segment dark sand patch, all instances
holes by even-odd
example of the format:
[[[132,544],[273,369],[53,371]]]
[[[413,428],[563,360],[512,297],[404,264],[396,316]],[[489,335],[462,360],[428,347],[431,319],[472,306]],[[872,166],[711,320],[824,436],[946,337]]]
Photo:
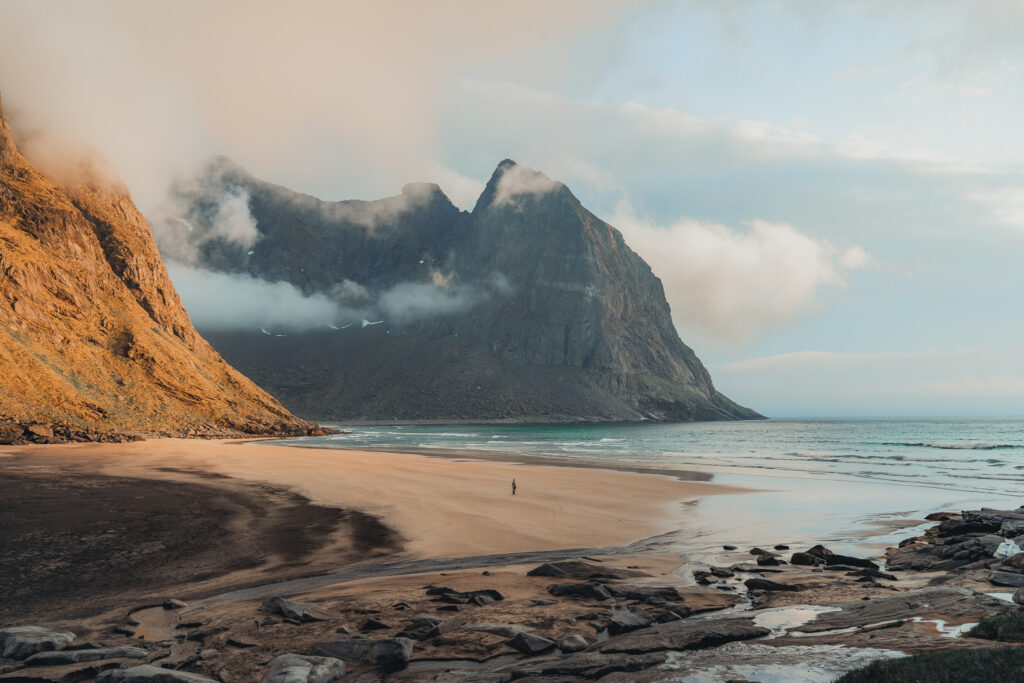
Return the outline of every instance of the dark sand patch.
[[[187,473],[193,481],[104,476],[76,468],[44,467],[27,457],[4,461],[0,475],[0,624],[25,623],[33,619],[86,617],[116,607],[130,607],[134,601],[197,596],[218,587],[218,578],[233,575],[232,586],[312,574],[325,568],[314,557],[336,566],[400,549],[400,538],[375,517],[358,512],[316,505],[300,495],[279,488]]]

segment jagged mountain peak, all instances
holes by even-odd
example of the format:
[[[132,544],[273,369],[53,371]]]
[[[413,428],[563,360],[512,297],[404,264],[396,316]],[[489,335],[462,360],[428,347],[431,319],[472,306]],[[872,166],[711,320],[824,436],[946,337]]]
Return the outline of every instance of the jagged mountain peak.
[[[522,209],[532,205],[543,204],[550,205],[560,202],[568,206],[578,204],[575,197],[564,183],[553,179],[540,171],[506,158],[498,164],[477,201],[473,213],[494,209]]]
[[[202,249],[200,265],[212,271],[244,272],[263,281],[287,281],[305,293],[337,298],[344,306],[361,305],[387,325],[360,326],[360,315],[341,309],[332,325],[289,335],[284,342],[261,333],[255,320],[251,330],[222,333],[209,331],[214,344],[231,360],[276,390],[287,405],[312,416],[336,419],[531,419],[552,420],[733,419],[759,416],[718,393],[700,359],[678,338],[660,280],[615,229],[584,208],[565,184],[507,158],[498,164],[472,212],[466,213],[447,203],[408,201],[420,195],[447,199],[436,185],[412,184],[399,196],[368,202],[317,203],[314,212],[294,193],[257,181],[248,185],[249,206],[262,234],[254,252]]]

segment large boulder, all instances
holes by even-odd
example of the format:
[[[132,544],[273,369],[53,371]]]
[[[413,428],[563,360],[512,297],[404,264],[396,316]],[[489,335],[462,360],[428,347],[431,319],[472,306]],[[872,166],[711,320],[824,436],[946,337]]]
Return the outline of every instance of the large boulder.
[[[160,668],[150,665],[140,665],[131,668],[106,670],[96,678],[96,683],[216,683],[215,681],[197,674]]]
[[[66,632],[59,632],[37,626],[17,626],[0,629],[0,655],[4,658],[22,660],[38,652],[61,650],[72,644],[76,637],[74,633]]]
[[[25,660],[26,665],[33,666],[46,666],[72,664],[93,661],[112,659],[141,659],[147,657],[149,653],[146,649],[135,647],[119,647],[115,648],[94,648],[78,650],[71,650],[40,652],[32,655]]]
[[[313,651],[324,656],[395,668],[404,667],[412,657],[415,641],[411,639],[399,637],[378,639],[353,637],[318,643],[313,646]]]
[[[345,665],[342,660],[330,657],[309,656],[291,653],[277,656],[271,661],[262,678],[260,683],[333,683],[342,679],[345,674]]]

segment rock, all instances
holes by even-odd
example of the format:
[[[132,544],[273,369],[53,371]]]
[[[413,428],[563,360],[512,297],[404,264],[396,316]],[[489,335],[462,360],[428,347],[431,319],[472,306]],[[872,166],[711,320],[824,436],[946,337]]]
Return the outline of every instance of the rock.
[[[529,633],[520,633],[507,642],[509,646],[527,655],[533,656],[542,654],[556,648],[556,643],[548,639]]]
[[[50,425],[38,424],[30,424],[26,429],[27,433],[33,436],[51,439],[55,436],[52,428]]]
[[[710,566],[709,571],[712,575],[721,578],[729,578],[734,576],[733,570],[727,567],[722,567]]]
[[[946,586],[941,586],[896,593],[887,597],[841,604],[839,611],[821,613],[813,620],[801,626],[798,630],[805,633],[814,633],[869,625],[898,620],[908,620],[914,617],[933,618],[937,617],[947,620],[977,621],[981,617],[1006,610],[1007,602],[966,589]]]
[[[273,625],[281,623],[280,620],[273,616],[268,616],[263,619],[257,622],[257,633],[264,627]]]
[[[753,578],[744,582],[749,590],[782,591],[798,591],[805,590],[803,586],[795,584],[784,584],[765,579]]]
[[[749,554],[757,556],[777,556],[777,554],[770,551],[767,551],[758,547],[754,547],[749,551]]]
[[[825,565],[848,565],[852,567],[864,567],[878,569],[878,565],[873,561],[867,559],[848,556],[838,555],[823,546],[819,544],[808,550],[806,554],[817,557],[823,561]]]
[[[576,634],[572,634],[565,637],[558,648],[564,653],[569,654],[583,651],[587,649],[588,645],[587,641],[583,636]]]
[[[280,615],[286,618],[303,622],[324,621],[331,619],[331,615],[327,613],[314,604],[294,602],[278,596],[265,599],[261,604],[260,610]]]
[[[92,661],[123,658],[140,659],[147,657],[149,653],[146,649],[135,647],[119,647],[112,648],[73,650],[39,652],[28,657],[24,662],[29,666],[50,666],[72,664]]]
[[[531,632],[535,629],[531,627],[515,624],[477,623],[479,624],[470,624],[463,627],[466,630],[490,633],[508,638],[512,638],[518,635]]]
[[[597,647],[601,653],[641,654],[669,650],[677,651],[715,647],[732,641],[753,639],[769,635],[768,629],[754,625],[752,617],[734,617],[698,621],[686,620],[668,622],[614,637]]]
[[[732,551],[737,550],[737,547],[733,545],[729,545],[727,544],[722,546],[724,550],[728,551]]]
[[[245,649],[258,646],[260,642],[239,636],[231,636],[225,641],[228,646]]]
[[[720,579],[709,571],[695,570],[692,573],[696,582],[700,585],[710,585],[718,583]]]
[[[394,668],[404,667],[412,657],[415,641],[407,638],[385,638],[377,639],[361,637],[352,637],[339,640],[316,643],[312,648],[314,652],[326,656]]]
[[[0,629],[0,656],[9,659],[22,660],[38,652],[63,650],[75,640],[75,634],[68,632],[58,632],[38,626],[16,626]]]
[[[574,583],[552,584],[547,587],[547,591],[552,595],[558,597],[569,597],[583,599],[587,599],[606,600],[611,599],[612,595],[604,585],[593,582],[585,583]]]
[[[656,623],[667,623],[667,622],[680,620],[691,615],[691,610],[684,605],[659,613],[655,619]]]
[[[162,605],[163,609],[167,610],[180,609],[188,606],[188,603],[177,599],[167,599]]]
[[[96,679],[96,683],[217,683],[210,679],[199,675],[181,671],[176,671],[148,665],[140,665],[125,669],[114,669],[103,671]]]
[[[876,569],[868,568],[862,568],[856,570],[850,571],[845,575],[850,576],[857,576],[884,579],[890,581],[898,581],[898,578],[894,575],[886,573]]]
[[[813,566],[817,566],[825,563],[821,557],[804,552],[796,552],[792,554],[790,561],[792,565]]]
[[[758,566],[778,566],[782,563],[774,556],[766,555],[758,556],[756,561]]]
[[[675,587],[667,586],[652,586],[640,584],[609,584],[604,586],[612,596],[659,606],[663,605],[668,602],[679,602],[684,600]]]
[[[584,580],[591,579],[623,579],[635,577],[645,577],[650,575],[641,571],[629,569],[620,569],[592,564],[579,560],[569,560],[551,563],[545,563],[527,572],[527,576],[535,576],[559,578],[567,578]]]
[[[271,661],[262,678],[260,683],[331,683],[342,680],[345,674],[345,665],[342,660],[330,657],[309,656],[291,653],[287,653],[276,657]]]
[[[1024,587],[1024,574],[1013,573],[1001,571],[993,571],[989,579],[992,584],[999,586],[1004,586],[1020,588]]]
[[[557,601],[544,599],[535,599],[530,602],[534,606],[547,606],[557,604]]]
[[[783,544],[778,544],[774,546],[774,550],[781,551],[789,550],[791,548],[787,545]]]
[[[384,622],[372,618],[366,620],[360,629],[361,631],[384,630],[390,630],[392,626]]]
[[[1024,605],[1024,588],[1020,588],[1014,592],[1012,596],[1012,601],[1017,604]]]
[[[187,632],[185,639],[191,641],[202,641],[211,636],[228,631],[228,627],[218,626],[213,626],[191,630]]]
[[[495,599],[487,595],[480,594],[472,596],[471,600],[473,603],[479,606],[483,606],[495,603]]]
[[[607,627],[609,634],[614,635],[650,626],[654,621],[650,614],[638,606],[631,605],[624,608],[617,608],[612,610],[611,619]]]

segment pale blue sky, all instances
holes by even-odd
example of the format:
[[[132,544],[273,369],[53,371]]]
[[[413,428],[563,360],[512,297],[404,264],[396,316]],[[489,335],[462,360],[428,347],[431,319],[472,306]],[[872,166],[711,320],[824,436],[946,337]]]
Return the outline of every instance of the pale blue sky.
[[[467,209],[498,161],[508,156],[566,182],[590,209],[616,226],[663,279],[681,337],[698,351],[724,393],[769,415],[1024,414],[1024,322],[1018,301],[1024,289],[1024,132],[1024,3],[1005,1],[769,0],[632,2],[577,0],[499,5],[389,0],[372,5],[309,0],[297,12],[271,0],[242,3],[36,2],[0,0],[0,65],[5,106],[38,158],[70,144],[99,148],[145,211],[159,205],[169,179],[217,152],[229,155],[263,178],[329,199],[394,195],[409,180],[435,181]]]

